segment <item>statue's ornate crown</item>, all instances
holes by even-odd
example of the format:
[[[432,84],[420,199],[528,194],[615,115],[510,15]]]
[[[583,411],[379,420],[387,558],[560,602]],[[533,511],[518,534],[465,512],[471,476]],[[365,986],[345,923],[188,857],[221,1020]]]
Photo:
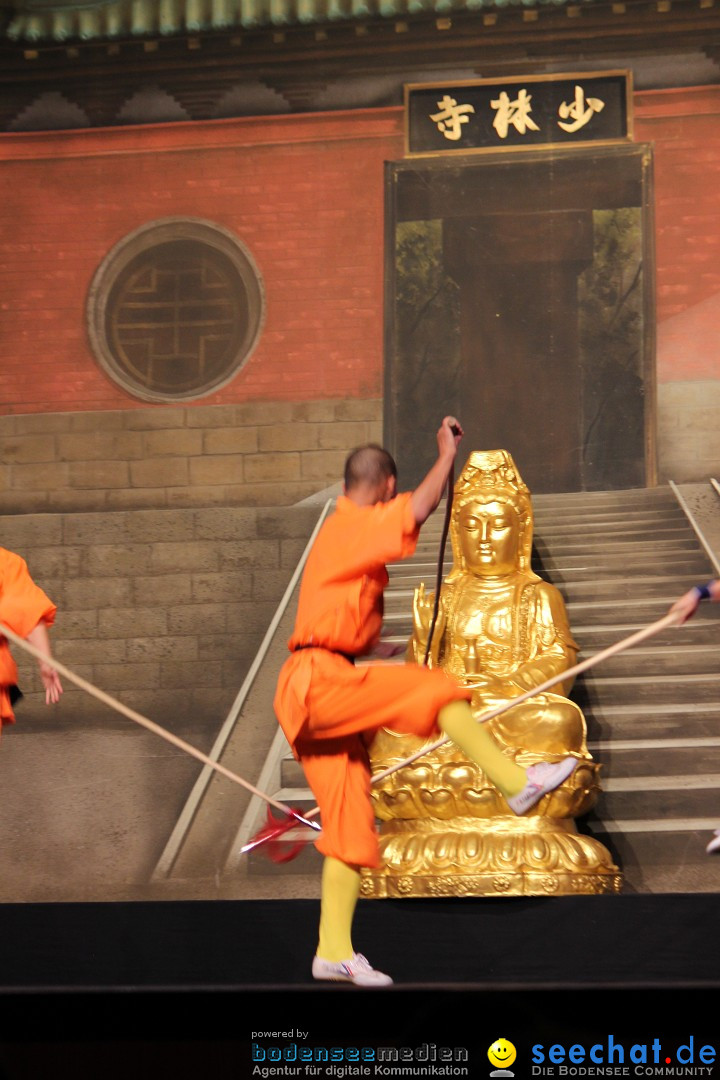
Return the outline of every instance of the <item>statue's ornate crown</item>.
[[[455,485],[455,494],[460,504],[465,501],[468,495],[479,494],[478,489],[483,493],[491,490],[512,497],[514,502],[518,502],[522,499],[529,500],[530,494],[516,467],[511,455],[506,450],[494,450],[490,451],[472,451]]]
[[[512,505],[518,513],[522,532],[519,556],[522,570],[529,570],[531,557],[533,516],[530,491],[522,479],[511,455],[507,450],[472,451],[455,484],[451,526],[451,536],[455,560],[454,568],[447,580],[451,581],[463,570],[458,533],[458,520],[460,509],[474,501],[486,502],[493,499]]]

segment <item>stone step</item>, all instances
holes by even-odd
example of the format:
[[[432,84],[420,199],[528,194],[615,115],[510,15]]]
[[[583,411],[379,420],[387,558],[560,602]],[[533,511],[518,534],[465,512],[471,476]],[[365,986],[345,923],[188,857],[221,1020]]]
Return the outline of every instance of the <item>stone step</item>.
[[[589,535],[580,531],[576,534],[560,531],[555,535],[549,532],[535,533],[534,546],[541,556],[550,548],[556,557],[564,553],[585,555],[633,552],[654,552],[656,547],[661,549],[695,550],[697,545],[695,534],[687,528],[652,528],[645,530],[629,530],[616,534],[597,533]],[[424,535],[417,544],[414,558],[424,555],[427,560],[437,559],[439,540]],[[410,559],[405,565],[413,563]]]
[[[563,512],[571,513],[581,507],[604,507],[621,508],[629,512],[633,512],[642,507],[668,505],[676,505],[675,496],[668,487],[664,485],[655,488],[635,489],[621,489],[612,491],[553,493],[542,493],[532,496],[534,507],[554,507]]]
[[[566,604],[570,626],[575,637],[580,638],[579,626],[587,626],[592,620],[608,626],[616,626],[620,628],[619,638],[629,635],[632,631],[622,632],[623,627],[630,626],[643,627],[659,620],[666,615],[670,607],[678,597],[678,592],[668,591],[651,599],[635,598],[618,599],[613,601],[592,601],[577,603],[570,601]],[[404,635],[408,638],[412,632],[412,611],[408,596],[393,599],[389,597],[384,616],[382,636]]]
[[[690,741],[679,731],[675,739],[659,740],[645,739],[642,745],[624,745],[619,742],[605,746],[592,748],[591,752],[596,761],[602,764],[601,784],[606,788],[610,780],[630,780],[650,774],[659,777],[692,776],[708,773],[720,775],[720,734],[714,739]]]
[[[610,676],[616,677],[651,676],[665,676],[689,674],[720,674],[720,640],[702,645],[648,645],[640,645],[610,657],[598,664],[597,669],[589,669],[588,673],[583,673],[580,678],[589,678],[591,671],[596,670],[599,677]],[[584,653],[579,659],[586,658]]]
[[[614,511],[630,513],[667,506],[674,507],[678,505],[676,497],[667,484],[651,488],[620,489],[609,491],[578,491],[562,493],[532,493],[532,502],[535,510],[551,508],[563,513],[569,511],[575,513],[583,509]],[[441,518],[445,500],[444,496],[441,505],[434,514],[434,518]]]
[[[595,627],[591,625],[573,624],[572,631],[575,639],[580,646],[579,662],[589,658],[645,628],[648,623],[632,622]],[[654,646],[681,649],[708,645],[716,648],[720,639],[720,628],[716,621],[706,621],[696,618],[680,627],[669,627],[648,639]],[[384,640],[396,645],[405,644],[408,640],[408,633],[394,632],[384,636]],[[626,651],[631,656],[640,646],[634,646]]]
[[[698,579],[696,574],[671,574],[645,578],[627,577],[606,581],[598,581],[594,578],[584,582],[573,581],[570,585],[555,580],[554,583],[563,595],[567,603],[579,603],[588,601],[605,600],[615,601],[628,596],[636,598],[652,598],[657,595],[658,591],[678,597],[696,584]],[[386,610],[393,605],[405,603],[411,604],[418,581],[408,578],[406,584],[402,584],[394,578],[385,593]]]
[[[678,508],[649,516],[597,516],[566,519],[556,515],[534,515],[534,539],[542,538],[547,542],[568,537],[586,539],[593,542],[598,538],[612,540],[631,534],[650,535],[661,530],[691,538],[696,535],[686,516]],[[421,532],[418,545],[437,544],[441,536],[442,526],[434,525],[430,527],[426,524]]]
[[[675,536],[669,538],[656,533],[643,538],[629,539],[618,539],[609,541],[570,539],[560,538],[552,541],[550,546],[540,537],[536,537],[535,548],[538,558],[543,560],[550,556],[556,560],[575,555],[587,560],[587,565],[594,565],[595,561],[603,562],[609,558],[629,557],[637,556],[645,559],[646,570],[651,570],[654,558],[661,558],[666,554],[695,554],[698,550],[698,545],[688,538]]]
[[[702,774],[691,777],[661,777],[651,775],[627,778],[627,786],[617,786],[620,781],[603,780],[603,789],[593,810],[598,820],[603,821],[636,820],[641,819],[646,822],[661,821],[668,818],[709,817],[716,815],[720,822],[720,774]]]
[[[701,608],[702,612],[680,627],[669,627],[661,631],[650,639],[656,645],[668,645],[680,648],[693,645],[717,643],[720,635],[720,613],[717,609],[719,605],[712,606],[708,605]],[[630,619],[616,622],[595,625],[576,620],[572,624],[573,635],[582,647],[581,658],[599,651],[644,628],[647,623]]]
[[[675,738],[657,739],[619,740],[598,745],[589,739],[588,745],[594,759],[602,765],[601,783],[604,789],[609,789],[609,781],[620,779],[632,781],[637,777],[645,777],[649,774],[660,777],[693,776],[708,772],[720,775],[720,735],[693,740],[682,732],[677,732]],[[290,754],[282,761],[281,772],[282,789],[296,791],[305,790],[305,799],[311,799],[302,767]]]
[[[532,559],[532,569],[541,577],[555,584],[591,581],[643,580],[647,576],[649,581],[656,577],[683,575],[692,576],[697,582],[704,582],[713,575],[707,559],[702,553],[682,550],[665,555],[662,559],[653,558],[652,573],[648,575],[648,562],[647,553],[631,557],[624,555],[599,559],[593,562],[584,556],[571,556],[556,559],[548,554],[543,561],[538,555]],[[421,581],[435,583],[438,563],[427,560],[409,561],[388,567],[391,588],[397,587],[413,588]],[[443,565],[444,574],[448,575],[452,567],[452,555],[446,555]]]
[[[533,512],[533,532],[537,533],[549,528],[554,532],[558,533],[565,529],[585,529],[589,531],[618,528],[622,530],[634,526],[645,528],[665,522],[669,527],[692,528],[687,516],[678,504],[638,511],[637,513],[589,508],[585,511],[571,512],[561,509],[539,509],[535,506]],[[421,539],[439,538],[444,528],[445,512],[436,514],[422,526]]]
[[[575,590],[583,590],[592,584],[607,592],[628,588],[635,592],[642,590],[648,594],[653,594],[660,584],[673,589],[679,587],[683,590],[710,580],[711,572],[706,560],[685,557],[681,560],[654,566],[652,575],[644,574],[640,567],[629,566],[626,561],[604,569],[589,567],[542,566],[539,561],[532,564],[532,568],[539,576],[562,590],[570,590],[569,595],[573,595]]]
[[[720,675],[703,674],[655,675],[639,675],[620,677],[608,676],[597,668],[582,673],[573,687],[572,698],[585,710],[600,702],[605,705],[660,704],[667,702],[689,705],[720,700]]]
[[[549,577],[554,569],[569,572],[574,570],[593,571],[602,576],[604,572],[631,571],[638,577],[649,576],[664,572],[665,565],[681,572],[684,567],[699,566],[704,575],[711,576],[710,563],[697,544],[691,545],[686,544],[659,546],[638,544],[634,550],[629,551],[624,547],[616,551],[598,547],[592,552],[586,545],[583,550],[563,553],[557,551],[533,549],[531,566],[540,577]],[[413,556],[402,563],[391,564],[388,569],[391,582],[395,576],[406,577],[410,575],[435,580],[437,573],[437,550]],[[449,573],[452,567],[452,552],[447,548],[443,564],[444,573]]]
[[[603,747],[631,742],[661,739],[665,740],[714,739],[720,734],[720,704],[712,701],[702,704],[694,703],[660,703],[611,705],[604,702],[585,710],[589,743]]]
[[[533,504],[533,517],[536,528],[549,522],[553,524],[566,522],[570,525],[579,524],[599,524],[606,523],[610,525],[622,522],[643,522],[665,520],[687,524],[687,518],[682,509],[676,502],[664,503],[654,507],[643,507],[634,512],[630,512],[621,508],[594,507],[590,506],[584,510],[577,510],[571,513],[565,510]],[[434,519],[432,528],[438,528],[437,523]]]
[[[673,760],[676,751],[657,751],[658,771],[647,770],[647,760],[639,771],[631,771],[629,766],[641,764],[639,755],[629,757],[625,769],[626,775],[610,775],[609,769],[604,767],[601,783],[602,792],[599,798],[606,800],[611,797],[616,801],[646,800],[658,792],[668,793],[668,797],[684,797],[693,792],[720,792],[720,770],[712,771],[706,766],[701,772],[697,767],[699,754],[707,752],[698,749],[678,747],[678,756]],[[282,786],[274,796],[279,800],[305,813],[315,808],[314,796],[304,780],[304,775],[298,773],[288,760],[287,775],[300,782]],[[682,771],[679,767],[683,762],[691,767],[691,771]],[[714,748],[716,759],[720,753],[720,747]],[[600,754],[594,759],[605,765]],[[720,820],[720,801],[717,807]]]
[[[623,893],[693,893],[717,891],[719,869],[716,857],[707,856],[705,849],[713,831],[720,823],[717,816],[704,817],[698,814],[685,819],[668,819],[650,822],[646,830],[643,822],[630,820],[602,823],[590,816],[581,829],[592,835],[609,850],[615,862],[623,869]]]
[[[601,821],[648,819],[683,818],[690,816],[711,817],[715,812],[720,826],[720,777],[720,773],[658,775],[653,773],[614,779],[607,777],[601,777],[602,789],[592,813]],[[315,801],[309,789],[305,788],[280,789],[276,797],[301,812],[308,812],[316,807]]]

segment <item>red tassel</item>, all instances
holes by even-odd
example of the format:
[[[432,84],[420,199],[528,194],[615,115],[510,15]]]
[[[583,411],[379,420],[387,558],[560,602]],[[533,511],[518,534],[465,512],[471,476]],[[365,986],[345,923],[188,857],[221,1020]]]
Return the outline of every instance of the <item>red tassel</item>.
[[[243,847],[243,851],[262,849],[267,856],[274,862],[278,864],[286,863],[296,858],[312,838],[308,836],[289,840],[282,840],[283,836],[290,831],[301,826],[305,828],[300,819],[300,811],[290,808],[292,816],[279,819],[273,815],[272,807],[268,806],[266,823],[260,831]]]

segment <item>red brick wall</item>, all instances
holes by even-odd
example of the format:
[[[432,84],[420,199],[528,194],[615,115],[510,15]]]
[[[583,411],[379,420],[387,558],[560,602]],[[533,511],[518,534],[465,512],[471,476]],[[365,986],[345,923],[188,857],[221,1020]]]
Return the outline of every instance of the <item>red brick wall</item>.
[[[663,382],[720,378],[717,354],[718,314],[711,298],[720,295],[720,87],[714,86],[638,93],[635,100],[635,140],[653,144],[656,236],[657,315],[663,347],[659,350],[658,379]],[[663,335],[663,324],[670,320],[682,330],[683,340],[675,343],[672,330]],[[678,322],[677,317],[702,303],[704,308]]]
[[[263,276],[267,301],[265,329],[251,359],[231,384],[203,400],[201,404],[378,396],[382,394],[383,162],[402,154],[401,111],[394,109],[329,114],[56,133],[3,135],[0,142],[0,310],[3,362],[0,374],[0,411],[13,413],[148,408],[119,389],[100,371],[90,352],[85,325],[85,304],[90,282],[100,262],[119,240],[148,221],[177,215],[209,219],[229,229],[245,243]]]
[[[3,362],[0,372],[0,413],[148,408],[116,387],[99,369],[89,349],[85,327],[85,304],[89,284],[101,260],[120,239],[150,220],[177,215],[207,218],[231,230],[245,243],[264,277],[268,312],[259,345],[241,373],[228,385],[198,404],[382,396],[383,226],[383,162],[402,155],[402,110],[380,110],[72,132],[0,135],[0,328]],[[720,87],[641,92],[635,95],[635,139],[654,146],[658,320],[660,324],[720,293]],[[691,368],[679,348],[660,357],[659,381],[718,378],[712,350],[695,348]]]

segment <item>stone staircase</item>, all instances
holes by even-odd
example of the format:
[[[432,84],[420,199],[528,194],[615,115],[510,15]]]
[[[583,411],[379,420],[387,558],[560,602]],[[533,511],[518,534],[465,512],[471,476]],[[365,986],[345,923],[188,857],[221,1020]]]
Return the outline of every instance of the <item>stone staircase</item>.
[[[704,850],[711,830],[720,824],[720,605],[703,605],[692,621],[680,628],[670,629],[584,673],[571,695],[583,709],[588,723],[588,746],[602,766],[603,793],[594,812],[577,825],[607,845],[623,871],[625,892],[715,892],[720,881],[720,861],[707,858]],[[663,616],[672,602],[693,584],[718,573],[670,487],[641,490],[535,496],[534,570],[557,586],[565,597],[571,627],[584,659]],[[269,895],[297,895],[297,882],[318,870],[320,859],[311,844],[294,861],[278,866],[262,855],[238,856],[239,845],[257,830],[265,809],[253,799],[238,820],[221,873],[225,881],[243,879],[257,892],[264,880]],[[412,592],[421,580],[433,589],[443,508],[426,524],[414,558],[389,568],[383,638],[405,642],[411,631]],[[279,734],[267,754],[261,786],[281,801],[306,809],[315,805],[300,769]],[[283,646],[294,614],[290,604],[281,630]],[[278,658],[261,697],[267,700],[277,669]],[[192,819],[202,828],[202,808]],[[446,569],[452,559],[448,544]]]

